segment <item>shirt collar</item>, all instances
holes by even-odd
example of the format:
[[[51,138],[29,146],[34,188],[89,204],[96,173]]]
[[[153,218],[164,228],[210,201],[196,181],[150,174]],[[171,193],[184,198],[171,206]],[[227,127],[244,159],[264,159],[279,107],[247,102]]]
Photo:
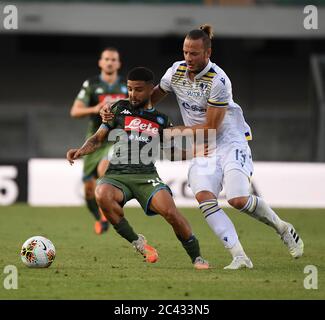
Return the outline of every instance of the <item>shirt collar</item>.
[[[141,109],[141,111],[146,112],[154,112],[155,110],[156,109],[152,106],[149,108],[145,109]]]
[[[99,76],[100,80],[109,87],[111,87],[115,85],[115,84],[119,82],[120,78],[118,75],[117,78],[115,82],[111,84],[110,84],[104,80],[102,75],[100,72]]]
[[[196,76],[195,74],[194,80],[198,79],[200,78],[208,72],[212,66],[212,61],[211,63],[210,58],[208,62],[208,63],[204,69],[199,73]]]

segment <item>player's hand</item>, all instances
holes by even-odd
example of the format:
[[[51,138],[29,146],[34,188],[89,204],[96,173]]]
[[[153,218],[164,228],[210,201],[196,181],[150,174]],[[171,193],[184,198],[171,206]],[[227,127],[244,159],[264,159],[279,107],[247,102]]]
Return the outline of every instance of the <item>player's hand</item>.
[[[112,105],[108,104],[102,108],[99,113],[102,119],[102,122],[105,123],[106,123],[114,118],[114,114],[110,111],[111,106]]]
[[[103,108],[107,105],[107,101],[103,100],[105,101],[103,101],[99,103],[95,106],[94,105],[93,110],[94,114],[99,114],[102,108]]]
[[[70,164],[72,165],[74,164],[74,160],[79,159],[82,155],[80,151],[80,149],[72,149],[68,150],[68,151],[66,155],[66,157]]]

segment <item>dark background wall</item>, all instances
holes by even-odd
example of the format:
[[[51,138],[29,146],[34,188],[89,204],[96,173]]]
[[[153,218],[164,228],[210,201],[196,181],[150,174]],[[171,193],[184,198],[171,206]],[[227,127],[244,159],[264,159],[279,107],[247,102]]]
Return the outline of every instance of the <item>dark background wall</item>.
[[[121,73],[124,77],[129,69],[140,64],[150,68],[156,73],[156,83],[174,61],[182,59],[182,37],[173,36],[153,37],[60,36],[52,35],[18,35],[0,34],[0,159],[26,159],[30,157],[64,157],[66,150],[70,147],[79,145],[83,142],[87,120],[70,119],[69,111],[83,81],[88,77],[98,73],[97,60],[100,49],[106,46],[115,46],[120,50],[123,64]],[[309,59],[312,54],[325,52],[325,44],[324,40],[299,39],[218,38],[213,41],[212,61],[224,69],[232,81],[234,97],[235,101],[241,105],[247,121],[253,129],[254,140],[252,144],[255,160],[314,161],[317,110],[315,106]],[[175,99],[171,95],[159,107],[170,115],[175,123],[182,123]]]

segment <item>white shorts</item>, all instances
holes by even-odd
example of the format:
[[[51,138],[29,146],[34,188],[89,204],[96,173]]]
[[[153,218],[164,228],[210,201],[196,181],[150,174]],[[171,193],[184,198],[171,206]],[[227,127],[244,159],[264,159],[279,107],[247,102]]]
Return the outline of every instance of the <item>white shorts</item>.
[[[188,178],[189,186],[194,194],[196,194],[201,191],[209,191],[214,194],[217,198],[222,189],[225,188],[226,196],[227,200],[239,197],[248,196],[250,193],[250,178],[253,173],[253,165],[251,151],[248,144],[235,144],[225,147],[219,147],[213,156],[204,158],[202,157],[193,159],[188,172]]]

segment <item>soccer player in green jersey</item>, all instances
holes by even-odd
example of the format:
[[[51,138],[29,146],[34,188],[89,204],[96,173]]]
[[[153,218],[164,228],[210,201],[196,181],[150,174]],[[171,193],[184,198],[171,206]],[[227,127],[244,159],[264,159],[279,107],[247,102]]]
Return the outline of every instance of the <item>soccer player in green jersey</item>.
[[[118,50],[112,47],[107,47],[101,53],[98,65],[101,70],[100,74],[89,79],[84,82],[80,91],[71,109],[71,116],[75,118],[89,117],[89,123],[87,133],[87,139],[96,132],[102,121],[98,111],[106,104],[111,104],[119,100],[127,97],[127,89],[126,84],[122,82],[118,74],[121,64]],[[112,146],[108,143],[104,143],[96,152],[84,157],[83,178],[86,204],[89,210],[95,218],[95,222],[94,229],[97,234],[101,234],[108,230],[108,221],[99,211],[95,198],[96,179],[104,174],[109,164],[109,160],[107,159],[108,149]]]
[[[111,111],[114,115],[113,119],[100,126],[96,133],[89,138],[80,149],[70,149],[67,153],[68,160],[72,165],[76,159],[95,152],[107,138],[118,137],[114,146],[114,153],[109,168],[104,177],[100,178],[96,190],[96,200],[106,217],[120,235],[133,245],[135,249],[141,253],[147,262],[153,263],[158,260],[158,253],[152,246],[148,245],[144,236],[135,232],[128,222],[124,215],[123,207],[126,202],[134,198],[138,200],[147,215],[160,214],[172,227],[177,237],[190,257],[195,269],[208,269],[210,264],[201,257],[199,243],[194,235],[188,222],[177,209],[173,200],[170,188],[160,179],[154,165],[154,160],[148,163],[143,151],[149,150],[149,145],[159,147],[163,130],[171,126],[168,116],[159,112],[152,107],[150,99],[153,88],[153,74],[149,69],[138,67],[129,72],[127,81],[129,100],[121,100],[112,106]]]

